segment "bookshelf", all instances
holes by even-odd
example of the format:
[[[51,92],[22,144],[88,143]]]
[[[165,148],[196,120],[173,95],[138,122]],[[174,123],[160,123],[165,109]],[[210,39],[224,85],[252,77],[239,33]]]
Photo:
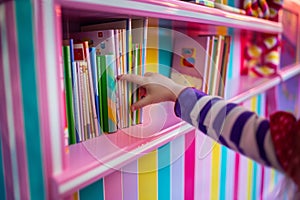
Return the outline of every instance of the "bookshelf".
[[[63,102],[60,96],[62,77],[62,39],[64,34],[63,29],[64,23],[87,23],[92,20],[94,22],[112,18],[147,17],[166,20],[173,23],[180,28],[185,28],[187,23],[196,30],[199,26],[210,28],[230,28],[238,32],[242,31],[264,33],[281,34],[283,30],[282,24],[252,17],[232,13],[221,10],[174,0],[110,0],[64,0],[42,1],[38,1],[21,3],[16,1],[0,1],[0,24],[4,27],[8,27],[7,31],[20,33],[25,27],[14,28],[8,24],[17,24],[14,18],[6,19],[2,11],[15,11],[13,7],[17,3],[17,9],[25,5],[29,9],[27,14],[32,14],[31,20],[33,33],[28,37],[33,44],[36,54],[33,60],[37,68],[30,69],[36,76],[36,86],[37,96],[27,96],[29,101],[37,99],[38,120],[30,122],[41,129],[38,133],[41,146],[38,150],[42,154],[39,165],[44,167],[44,179],[34,184],[41,185],[45,191],[43,196],[49,199],[58,199],[70,197],[73,193],[88,186],[98,180],[109,175],[145,155],[185,135],[196,132],[193,127],[174,116],[172,103],[164,103],[159,106],[152,106],[144,110],[147,115],[145,121],[150,123],[150,128],[146,123],[120,130],[114,134],[104,135],[66,148],[64,144],[62,114],[64,109]],[[277,75],[269,78],[234,77],[226,83],[226,99],[236,103],[241,103],[283,82],[300,74],[300,64],[294,64],[281,69]],[[160,115],[161,108],[167,113],[164,124],[158,127],[151,122]],[[24,155],[20,152],[31,144],[27,137],[27,143],[23,138],[24,145],[19,147],[18,156],[24,159],[28,157],[34,159],[36,155],[32,154]],[[5,47],[6,32],[1,27],[0,43]],[[21,62],[25,58],[7,57],[0,50],[0,56],[10,61],[16,59]],[[25,190],[36,191],[28,187],[20,191],[20,195],[31,195]],[[19,48],[20,52],[24,51],[24,47],[13,42],[9,43],[13,46]],[[20,185],[27,185],[29,177],[19,181]],[[13,197],[13,191],[7,190],[6,197]],[[19,88],[9,88],[12,92],[20,93]],[[7,97],[11,94],[4,90],[1,95]],[[16,114],[21,116],[23,111],[18,107]],[[238,85],[241,87],[230,90],[230,85]],[[7,69],[2,64],[0,69]],[[22,138],[30,133],[23,133]],[[144,134],[148,137],[137,137]],[[19,83],[25,87],[25,82]],[[3,120],[8,117],[2,115]],[[8,158],[1,157],[4,161]],[[13,55],[12,50],[8,54]],[[4,155],[10,152],[4,151]]]

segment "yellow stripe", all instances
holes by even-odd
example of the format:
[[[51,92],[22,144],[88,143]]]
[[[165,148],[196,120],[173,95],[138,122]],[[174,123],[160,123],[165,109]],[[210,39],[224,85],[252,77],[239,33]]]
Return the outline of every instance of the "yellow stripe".
[[[253,174],[252,176],[253,168],[253,161],[249,159],[248,160],[248,173],[247,171],[248,177],[248,181],[247,185],[248,183],[247,190],[247,199],[250,200],[252,199],[252,190],[253,182],[252,178]]]
[[[154,19],[150,18],[148,22],[149,24],[147,40],[147,48],[146,63],[145,72],[158,72],[158,49],[159,48],[158,43],[158,36],[159,38],[158,32],[159,28],[158,27],[158,19]]]
[[[139,173],[138,178],[138,194],[139,200],[156,200],[157,198],[157,150],[154,151],[142,157],[138,160],[138,169]]]
[[[215,142],[214,142],[213,146],[212,155],[212,166],[211,183],[211,199],[219,199],[220,175],[220,168],[221,164],[220,163],[221,153],[221,149],[219,144]]]
[[[270,190],[268,191],[273,191],[275,184],[275,170],[271,170],[271,175],[270,186]]]

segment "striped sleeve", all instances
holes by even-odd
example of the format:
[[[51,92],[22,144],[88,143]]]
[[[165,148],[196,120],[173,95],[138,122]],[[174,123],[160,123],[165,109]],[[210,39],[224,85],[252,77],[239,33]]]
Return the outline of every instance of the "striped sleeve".
[[[192,88],[187,88],[181,92],[176,102],[174,110],[176,115],[197,128],[202,132],[215,140],[221,144],[250,158],[264,165],[273,167],[281,171],[283,171],[276,157],[272,140],[270,134],[269,121],[261,117],[258,117],[256,113],[250,111],[243,107],[233,103],[230,103],[218,97],[210,96],[202,92]]]

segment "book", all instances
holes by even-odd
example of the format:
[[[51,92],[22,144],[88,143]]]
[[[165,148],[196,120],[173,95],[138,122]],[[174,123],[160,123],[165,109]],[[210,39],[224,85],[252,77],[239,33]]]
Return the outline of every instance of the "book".
[[[172,64],[171,79],[180,84],[194,87],[198,89],[202,89],[203,85],[203,79],[206,66],[207,62],[206,59],[208,59],[207,52],[210,37],[208,36],[191,37],[181,34],[176,34],[174,37],[174,42]]]
[[[70,46],[68,45],[64,45],[63,48],[63,54],[64,74],[64,82],[66,90],[65,95],[66,93],[66,105],[67,121],[69,144],[75,144],[76,142],[75,122],[74,121],[73,102],[72,85],[71,66],[70,50]]]

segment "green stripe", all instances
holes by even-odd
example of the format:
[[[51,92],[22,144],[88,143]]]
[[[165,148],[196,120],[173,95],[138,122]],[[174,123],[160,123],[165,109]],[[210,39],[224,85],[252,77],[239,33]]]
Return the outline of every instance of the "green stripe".
[[[101,179],[93,183],[79,191],[79,194],[80,200],[91,200],[89,199],[98,200],[104,200],[104,192],[103,183],[103,179]]]
[[[101,88],[101,93],[99,93],[101,105],[102,110],[101,111],[101,115],[103,122],[101,125],[102,125],[102,128],[103,132],[107,132],[109,131],[108,122],[108,115],[107,92],[107,87],[106,62],[106,56],[98,56],[96,57],[100,57],[100,62],[97,63],[101,64],[98,66],[99,75],[98,78],[100,78],[99,87],[97,88]]]
[[[19,48],[18,49],[20,68],[21,83],[23,108],[24,117],[25,135],[28,164],[28,171],[30,194],[30,199],[35,200],[45,199],[45,194],[43,170],[41,143],[39,121],[38,104],[37,99],[38,95],[36,83],[37,83],[36,76],[36,69],[34,45],[33,22],[32,2],[29,0],[15,0],[17,35]]]
[[[2,149],[2,137],[1,137],[3,134],[1,128],[0,131],[1,131],[0,138],[0,199],[6,199],[5,186],[4,172],[3,165]]]

